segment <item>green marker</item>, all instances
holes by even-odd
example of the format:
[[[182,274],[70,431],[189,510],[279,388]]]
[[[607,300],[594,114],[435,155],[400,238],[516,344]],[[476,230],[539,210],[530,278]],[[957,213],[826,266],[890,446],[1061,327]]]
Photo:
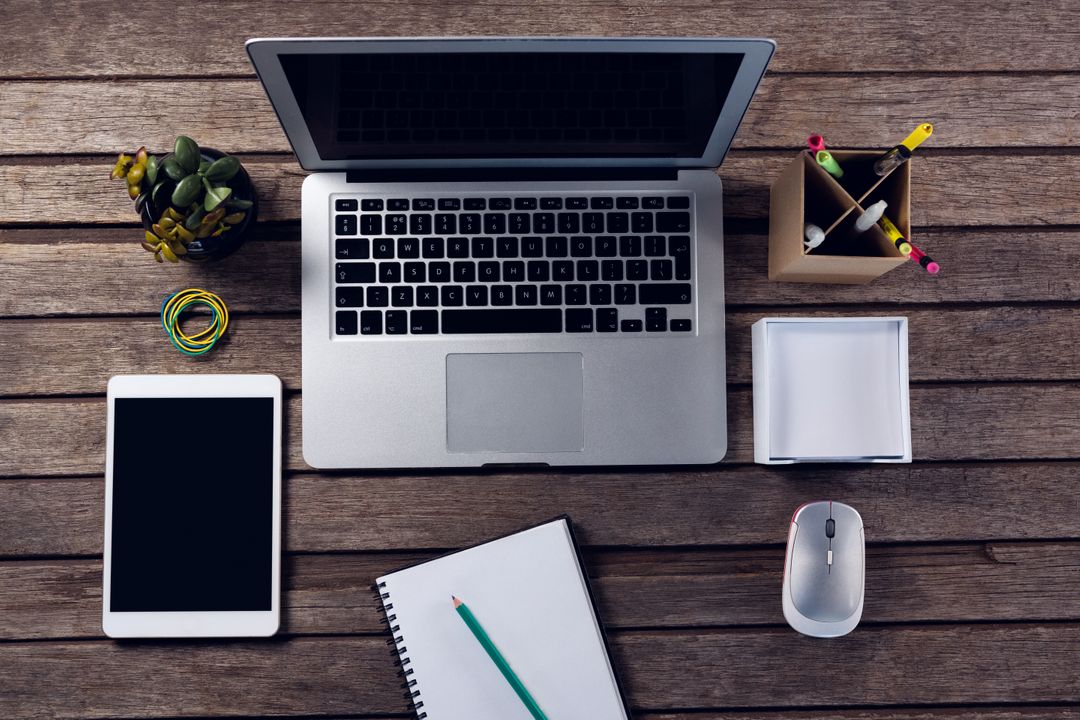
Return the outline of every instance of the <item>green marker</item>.
[[[844,172],[835,159],[827,150],[821,150],[816,153],[816,160],[825,170],[838,179],[843,177]]]
[[[452,596],[452,600],[456,611],[476,638],[507,681],[511,686],[535,720],[548,720],[546,716],[490,638],[467,606],[458,597]]]

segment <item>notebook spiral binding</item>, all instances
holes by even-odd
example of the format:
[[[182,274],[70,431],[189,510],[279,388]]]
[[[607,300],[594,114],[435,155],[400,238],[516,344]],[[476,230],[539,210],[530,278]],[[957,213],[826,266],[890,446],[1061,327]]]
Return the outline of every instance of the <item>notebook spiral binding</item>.
[[[409,666],[411,662],[407,654],[407,648],[404,644],[404,638],[399,634],[400,626],[395,624],[396,616],[393,612],[393,605],[387,592],[385,583],[372,584],[371,589],[378,601],[376,608],[384,614],[379,623],[387,625],[387,632],[390,636],[386,641],[387,646],[391,648],[390,653],[395,657],[394,666],[398,668],[396,675],[402,680],[401,687],[404,692],[404,698],[412,702],[416,713],[417,720],[425,720],[427,713],[423,711],[424,703],[420,697],[421,693],[417,687],[417,680],[412,677],[414,670]]]

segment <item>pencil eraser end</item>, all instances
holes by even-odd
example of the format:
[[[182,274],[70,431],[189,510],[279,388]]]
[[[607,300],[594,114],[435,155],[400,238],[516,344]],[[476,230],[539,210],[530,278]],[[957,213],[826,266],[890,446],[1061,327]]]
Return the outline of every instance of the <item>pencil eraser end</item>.
[[[927,263],[926,269],[929,274],[936,274],[940,271],[940,267],[938,263],[934,262]]]

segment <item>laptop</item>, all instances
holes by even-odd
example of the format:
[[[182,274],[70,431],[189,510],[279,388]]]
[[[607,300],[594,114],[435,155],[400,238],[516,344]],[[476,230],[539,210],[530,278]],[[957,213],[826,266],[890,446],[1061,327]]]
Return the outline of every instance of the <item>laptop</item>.
[[[463,38],[443,39],[255,39],[246,44],[250,57],[307,177],[302,187],[302,411],[304,459],[315,468],[644,465],[718,462],[727,449],[722,184],[716,173],[775,48],[773,41],[756,39]]]

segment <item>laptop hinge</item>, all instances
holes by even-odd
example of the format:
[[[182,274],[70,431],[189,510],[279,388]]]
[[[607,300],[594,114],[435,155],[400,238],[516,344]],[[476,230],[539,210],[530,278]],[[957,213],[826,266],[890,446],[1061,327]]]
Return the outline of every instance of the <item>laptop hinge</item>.
[[[350,183],[435,182],[441,183],[458,182],[485,182],[542,181],[573,182],[590,181],[677,181],[678,168],[668,167],[557,167],[545,168],[529,167],[525,168],[410,168],[388,169],[354,169],[346,171],[346,180]]]

